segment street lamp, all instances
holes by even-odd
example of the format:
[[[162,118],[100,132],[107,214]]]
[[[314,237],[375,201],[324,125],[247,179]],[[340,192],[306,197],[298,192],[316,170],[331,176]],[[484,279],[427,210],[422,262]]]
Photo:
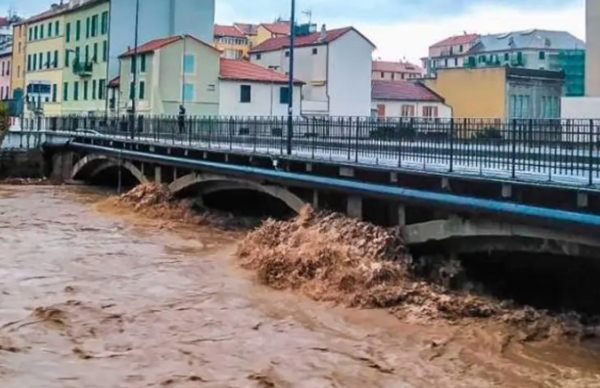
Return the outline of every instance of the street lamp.
[[[288,106],[287,129],[287,154],[292,155],[293,120],[293,98],[294,76],[294,57],[295,35],[295,0],[291,0],[290,30],[289,66],[288,67],[289,71],[288,94]]]
[[[273,113],[273,96],[274,78],[274,74],[271,74],[271,79],[270,102],[270,115],[272,119]],[[275,65],[269,65],[268,68],[269,69],[273,71],[277,71],[280,67],[281,66]]]

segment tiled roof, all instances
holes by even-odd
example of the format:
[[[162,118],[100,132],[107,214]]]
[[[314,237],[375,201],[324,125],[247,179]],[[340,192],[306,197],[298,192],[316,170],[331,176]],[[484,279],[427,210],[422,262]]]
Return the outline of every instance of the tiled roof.
[[[234,26],[247,35],[255,35],[258,25],[247,23],[234,23]]]
[[[422,84],[405,81],[373,81],[372,86],[372,99],[377,100],[417,101],[444,102],[443,98],[438,95],[423,85]]]
[[[116,76],[116,77],[110,80],[108,84],[108,87],[111,88],[118,88],[120,85],[120,76]]]
[[[533,49],[563,50],[580,49],[585,49],[585,43],[580,39],[565,31],[534,30],[511,32],[510,33],[483,35],[477,45],[472,48],[471,53],[477,53],[514,50]]]
[[[279,22],[281,23],[274,23],[262,24],[263,27],[273,34],[278,35],[289,35],[290,33],[290,27],[289,23]]]
[[[238,60],[222,58],[220,60],[220,79],[225,80],[231,80],[252,82],[275,83],[279,84],[288,82],[288,76],[284,74],[249,62],[244,60]],[[300,85],[305,83],[299,80],[295,80],[295,84]]]
[[[408,73],[421,74],[423,73],[423,69],[418,66],[408,62],[401,62],[379,61],[373,61],[372,67],[373,71],[384,72]]]
[[[235,26],[223,25],[214,24],[214,36],[221,37],[223,37],[245,38],[245,37],[244,33]]]
[[[66,2],[61,5],[57,4],[54,9],[50,9],[39,14],[33,16],[25,20],[19,21],[15,25],[30,24],[39,22],[47,19],[53,17],[63,14],[79,11],[83,9],[89,8],[96,5],[102,3],[110,1],[108,0],[86,0],[88,1],[83,1],[78,5],[70,5],[70,3]]]
[[[450,37],[436,43],[429,48],[443,47],[464,44],[468,44],[473,42],[479,38],[479,34],[465,34],[461,35]]]
[[[354,30],[366,40],[374,47],[376,46],[358,31],[352,27],[345,27],[343,28],[334,29],[326,31],[325,38],[321,40],[321,32],[316,32],[308,35],[295,37],[295,43],[294,47],[300,47],[323,44],[327,44],[332,42],[339,38],[348,32]],[[283,37],[277,37],[269,39],[258,45],[251,50],[252,53],[275,51],[289,46],[289,39],[288,35]]]
[[[153,52],[172,43],[176,42],[184,38],[180,35],[156,39],[145,43],[140,46],[138,46],[137,53],[140,54]],[[219,51],[211,45],[208,44],[190,35],[184,35],[185,37],[190,38],[214,50]],[[130,48],[127,52],[123,53],[120,57],[125,57],[133,55],[135,52],[134,48]]]

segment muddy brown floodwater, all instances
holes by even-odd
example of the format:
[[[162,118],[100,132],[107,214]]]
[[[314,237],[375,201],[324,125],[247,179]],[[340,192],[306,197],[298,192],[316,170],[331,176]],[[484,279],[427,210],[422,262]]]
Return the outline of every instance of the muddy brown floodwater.
[[[356,311],[314,303],[291,293],[277,292],[256,285],[251,275],[238,269],[232,256],[238,235],[199,229],[175,231],[111,212],[100,212],[91,205],[100,198],[73,188],[0,186],[0,384],[1,388],[130,387],[284,387],[312,388],[339,387],[457,388],[516,387],[600,387],[600,358],[590,349],[555,343],[524,344],[511,342],[505,333],[495,331],[493,327],[440,324],[417,325],[402,322],[383,311]]]

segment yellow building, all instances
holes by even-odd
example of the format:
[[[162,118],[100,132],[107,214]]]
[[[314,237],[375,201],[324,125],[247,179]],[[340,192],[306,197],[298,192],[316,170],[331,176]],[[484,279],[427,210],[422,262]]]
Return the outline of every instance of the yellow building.
[[[13,90],[13,97],[19,97],[20,93],[24,93],[25,85],[25,68],[26,64],[25,59],[26,57],[25,52],[26,48],[27,24],[23,22],[14,25],[13,30],[12,56],[11,81],[10,90]]]
[[[88,0],[65,14],[64,55],[64,64],[61,87],[62,109],[62,114],[78,114],[104,111],[107,107],[107,87],[108,39],[109,17],[109,0]]]
[[[214,25],[214,46],[222,52],[222,57],[232,59],[237,59],[246,58],[250,49],[250,39],[246,36],[242,30],[235,26],[219,25]]]
[[[61,95],[58,90],[62,84],[62,72],[64,65],[64,24],[66,7],[56,6],[53,9],[25,21],[27,28],[25,50],[25,85],[26,111],[31,111],[41,107],[45,115],[56,115],[61,113]]]
[[[564,76],[561,72],[500,66],[478,68],[461,68],[439,69],[435,78],[423,80],[424,84],[445,99],[446,104],[452,107],[454,117],[461,118],[503,119],[516,118],[551,118],[560,117],[560,99],[564,82]]]
[[[288,22],[280,21],[273,23],[265,23],[261,24],[257,27],[255,35],[252,36],[252,45],[253,47],[258,45],[269,39],[278,37],[287,36],[290,34],[290,27]]]

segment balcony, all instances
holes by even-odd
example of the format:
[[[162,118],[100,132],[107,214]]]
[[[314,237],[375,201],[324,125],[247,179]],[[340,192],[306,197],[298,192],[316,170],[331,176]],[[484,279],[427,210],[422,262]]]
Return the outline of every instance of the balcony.
[[[89,77],[92,75],[93,69],[93,63],[91,62],[81,62],[77,60],[76,59],[73,63],[73,73],[81,77]]]

